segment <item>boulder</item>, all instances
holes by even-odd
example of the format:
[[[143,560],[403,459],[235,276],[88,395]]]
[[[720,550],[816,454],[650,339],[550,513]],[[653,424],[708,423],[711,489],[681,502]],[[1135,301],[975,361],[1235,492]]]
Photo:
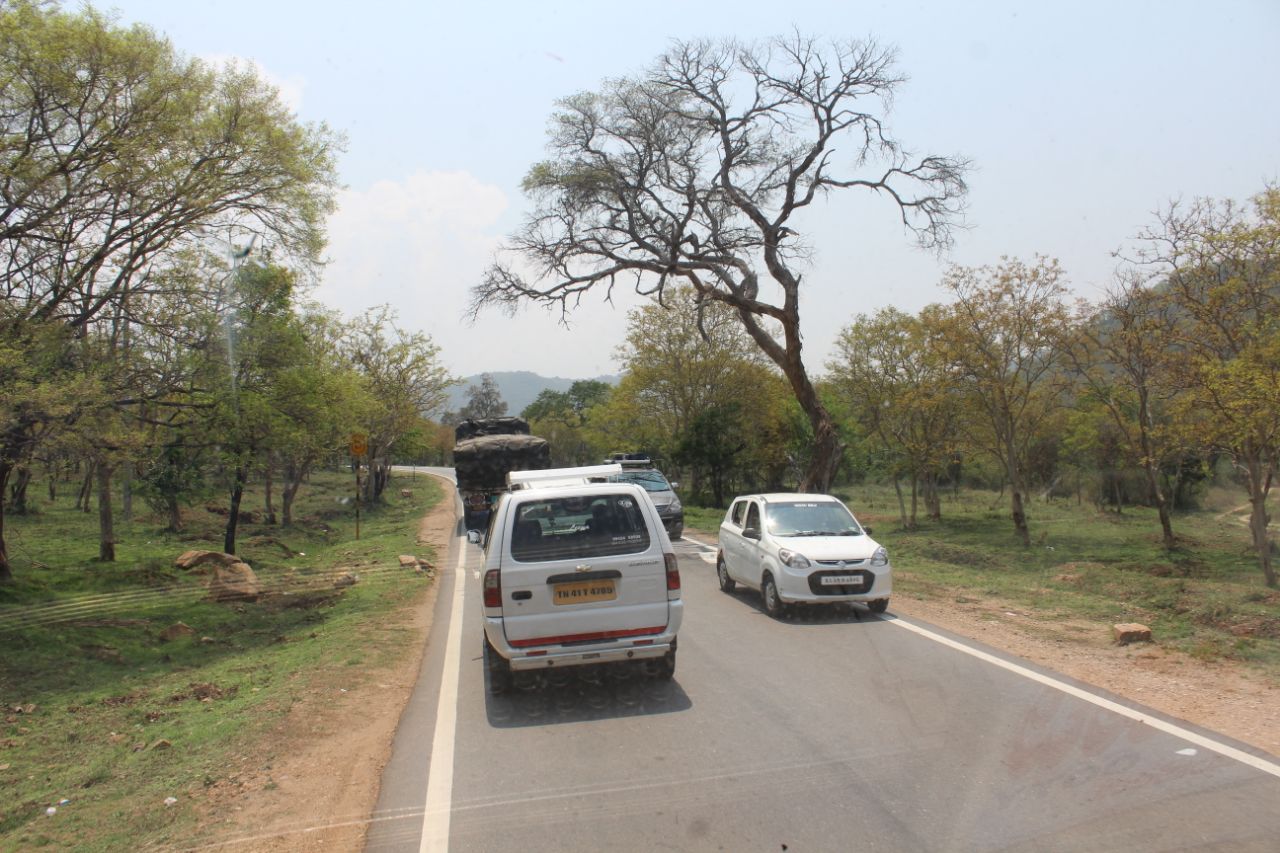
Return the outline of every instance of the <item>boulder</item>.
[[[398,560],[401,568],[414,568],[419,565],[419,560],[417,557],[410,555],[399,555]]]
[[[1151,629],[1147,626],[1137,623],[1120,623],[1113,625],[1113,635],[1115,642],[1119,645],[1125,645],[1136,642],[1151,642]]]
[[[218,565],[209,583],[209,598],[215,601],[255,600],[261,595],[261,585],[251,567],[242,562],[236,562],[226,566]]]
[[[187,637],[194,636],[196,632],[193,628],[180,621],[167,627],[160,632],[158,636],[162,642],[170,642],[181,637]]]
[[[412,490],[406,488],[400,489],[400,498],[412,498],[413,494]]]
[[[334,584],[334,589],[340,589],[352,586],[356,584],[358,580],[357,576],[350,572],[344,572],[335,579]]]
[[[200,550],[191,550],[184,553],[174,561],[177,568],[189,570],[205,564],[215,564],[223,566],[229,566],[241,562],[240,558],[234,555],[214,551]]]

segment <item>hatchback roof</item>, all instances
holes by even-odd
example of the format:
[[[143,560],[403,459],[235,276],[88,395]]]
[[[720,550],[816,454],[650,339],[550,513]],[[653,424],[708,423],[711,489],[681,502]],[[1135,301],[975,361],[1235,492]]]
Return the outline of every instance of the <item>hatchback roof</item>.
[[[793,502],[797,501],[818,502],[842,502],[837,498],[827,494],[797,493],[768,493],[737,495],[734,500],[753,498],[769,503]]]

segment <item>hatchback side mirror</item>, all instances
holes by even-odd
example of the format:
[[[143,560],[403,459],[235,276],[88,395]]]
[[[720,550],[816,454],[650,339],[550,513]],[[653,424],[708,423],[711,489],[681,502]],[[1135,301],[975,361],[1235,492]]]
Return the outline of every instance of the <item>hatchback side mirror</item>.
[[[758,541],[761,539],[761,531],[755,528],[744,528],[742,532],[742,536],[747,539],[750,539]]]
[[[864,526],[863,529],[866,535],[870,536],[874,532],[870,526]]]
[[[481,532],[478,530],[467,530],[467,536],[468,542],[472,544],[479,545],[483,545],[483,538]]]

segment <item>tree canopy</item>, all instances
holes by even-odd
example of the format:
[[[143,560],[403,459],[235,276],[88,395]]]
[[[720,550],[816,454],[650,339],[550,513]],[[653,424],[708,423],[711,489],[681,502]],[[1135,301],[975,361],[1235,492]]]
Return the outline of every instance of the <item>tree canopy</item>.
[[[885,196],[897,206],[903,225],[926,247],[945,246],[962,209],[967,164],[962,158],[931,155],[914,158],[889,131],[883,117],[904,78],[895,70],[896,52],[868,39],[824,42],[797,34],[752,44],[731,41],[679,41],[645,72],[607,82],[601,89],[564,98],[550,120],[549,159],[532,167],[523,184],[537,206],[507,247],[533,272],[528,276],[514,262],[498,261],[474,290],[473,310],[541,301],[569,312],[589,290],[601,289],[608,299],[620,282],[667,305],[672,285],[692,287],[692,313],[701,320],[711,303],[730,308],[756,345],[782,372],[813,428],[815,449],[801,488],[826,491],[840,462],[841,445],[834,423],[815,390],[802,358],[801,311],[802,273],[810,248],[790,225],[796,214],[834,190],[861,190]]]

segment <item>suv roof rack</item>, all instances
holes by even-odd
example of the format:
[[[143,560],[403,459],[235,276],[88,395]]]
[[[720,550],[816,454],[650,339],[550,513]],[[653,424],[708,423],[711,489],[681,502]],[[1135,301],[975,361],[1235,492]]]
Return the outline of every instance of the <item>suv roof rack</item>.
[[[616,463],[601,465],[527,471],[513,471],[508,473],[507,480],[509,487],[514,490],[538,487],[582,485],[593,482],[607,482],[607,478],[621,474],[622,466]]]

